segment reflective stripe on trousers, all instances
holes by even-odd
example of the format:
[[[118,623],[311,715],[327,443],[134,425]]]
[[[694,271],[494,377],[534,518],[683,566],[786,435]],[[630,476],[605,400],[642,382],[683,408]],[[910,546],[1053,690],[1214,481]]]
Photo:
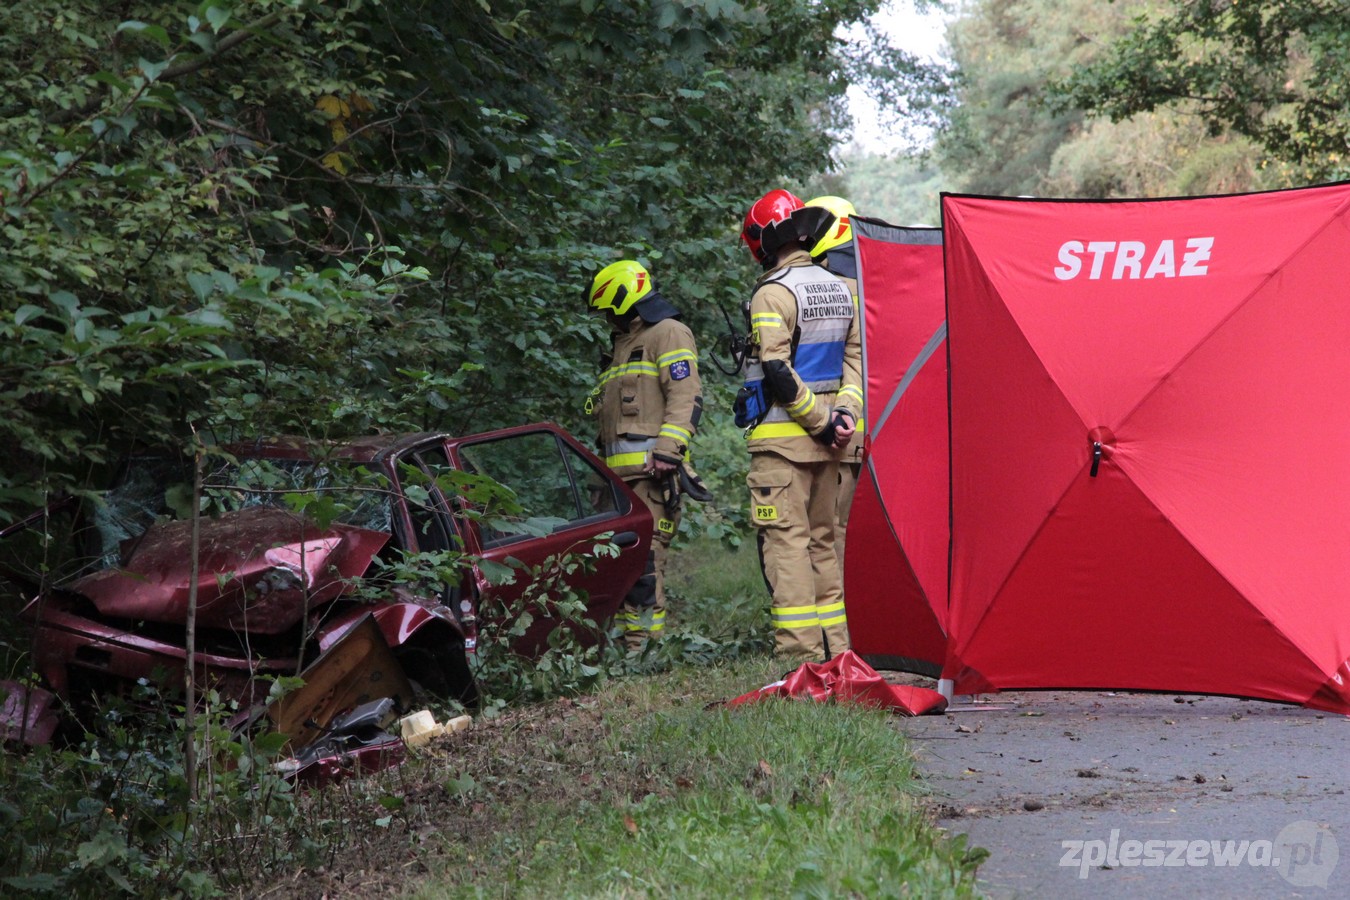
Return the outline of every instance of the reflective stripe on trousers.
[[[615,617],[616,622],[623,632],[649,632],[656,636],[663,631],[666,614],[665,609],[658,609],[653,607],[640,612],[621,610]]]
[[[826,627],[846,624],[845,602],[839,602],[818,606],[786,607],[771,607],[771,619],[774,628],[799,629],[810,627]]]
[[[666,616],[666,601],[664,585],[664,570],[669,552],[669,544],[678,526],[680,515],[678,509],[672,517],[665,509],[661,486],[658,480],[653,478],[642,478],[628,482],[629,486],[650,511],[656,523],[669,522],[669,527],[655,527],[646,570],[625,599],[620,610],[615,616],[615,623],[621,633],[621,640],[630,650],[639,647],[648,639],[660,639],[663,635]]]
[[[752,516],[757,528],[764,574],[772,597],[771,619],[775,630],[776,655],[784,658],[820,660],[849,648],[841,577],[834,546],[835,507],[838,485],[838,462],[795,463],[770,451],[752,454],[750,476],[752,502],[772,511],[772,515]]]

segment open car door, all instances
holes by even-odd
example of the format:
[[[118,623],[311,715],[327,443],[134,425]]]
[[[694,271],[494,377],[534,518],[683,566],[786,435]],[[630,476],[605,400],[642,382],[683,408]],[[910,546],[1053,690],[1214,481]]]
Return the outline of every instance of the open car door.
[[[471,550],[492,561],[509,565],[513,559],[528,569],[543,566],[550,556],[586,552],[604,535],[609,535],[619,551],[615,557],[599,556],[592,572],[580,571],[567,577],[571,587],[588,593],[589,617],[604,629],[644,570],[650,547],[653,524],[647,507],[600,460],[559,427],[548,423],[511,428],[447,441],[447,448],[457,469],[487,476],[513,490],[528,516],[554,520],[551,532],[545,537],[497,531],[481,524],[468,527]],[[479,578],[479,615],[487,623],[500,616],[509,616],[523,608],[523,596],[532,579],[522,572],[512,584],[492,585]],[[516,647],[520,653],[537,653],[546,648],[548,633],[555,623],[530,608],[536,620]]]

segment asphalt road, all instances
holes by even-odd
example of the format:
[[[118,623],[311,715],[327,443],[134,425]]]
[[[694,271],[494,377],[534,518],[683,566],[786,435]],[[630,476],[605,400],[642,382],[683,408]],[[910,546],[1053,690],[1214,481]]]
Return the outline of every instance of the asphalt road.
[[[992,898],[1185,898],[1350,897],[1350,758],[1350,718],[1272,703],[1190,695],[1089,692],[1022,692],[958,699],[945,715],[899,720],[913,744],[939,825],[992,853],[979,872],[981,888]]]

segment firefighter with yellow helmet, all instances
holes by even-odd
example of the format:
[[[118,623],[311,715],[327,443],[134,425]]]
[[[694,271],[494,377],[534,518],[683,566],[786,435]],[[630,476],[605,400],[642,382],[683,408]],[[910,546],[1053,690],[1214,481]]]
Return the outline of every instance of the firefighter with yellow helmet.
[[[626,598],[616,620],[626,647],[634,650],[663,635],[666,613],[664,570],[669,548],[679,524],[681,493],[700,500],[708,499],[701,484],[688,466],[689,449],[701,415],[702,397],[693,332],[680,320],[680,311],[658,293],[647,269],[635,260],[622,260],[604,267],[594,278],[586,295],[589,308],[604,315],[612,328],[612,348],[599,381],[586,403],[586,411],[597,418],[602,454],[608,466],[624,479],[651,511],[656,527],[646,570]]]
[[[842,277],[849,287],[855,306],[860,309],[857,278],[858,266],[850,218],[857,214],[853,204],[842,197],[827,195],[808,200],[805,206],[823,208],[830,213],[831,219],[820,227],[818,238],[810,251],[814,260],[831,272]],[[836,506],[837,525],[835,544],[840,568],[844,567],[847,524],[863,461],[864,422],[859,422],[852,439],[845,449],[839,468],[839,490]]]
[[[770,589],[777,656],[792,660],[824,660],[849,648],[842,582],[834,544],[839,463],[862,415],[861,346],[857,312],[847,283],[814,263],[809,251],[829,214],[823,209],[808,207],[786,190],[774,190],[755,202],[744,219],[742,239],[765,271],[756,284],[748,308],[751,356],[736,407],[737,423],[746,428],[751,461],[747,480],[765,577]]]

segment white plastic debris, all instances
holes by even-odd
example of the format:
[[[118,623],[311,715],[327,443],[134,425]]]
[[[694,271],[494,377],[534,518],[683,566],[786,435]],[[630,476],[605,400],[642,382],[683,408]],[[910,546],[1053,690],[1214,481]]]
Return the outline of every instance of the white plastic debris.
[[[421,747],[437,736],[457,732],[468,728],[472,722],[472,717],[465,715],[454,718],[445,723],[437,723],[429,710],[422,710],[404,717],[400,720],[401,734],[408,747]]]

